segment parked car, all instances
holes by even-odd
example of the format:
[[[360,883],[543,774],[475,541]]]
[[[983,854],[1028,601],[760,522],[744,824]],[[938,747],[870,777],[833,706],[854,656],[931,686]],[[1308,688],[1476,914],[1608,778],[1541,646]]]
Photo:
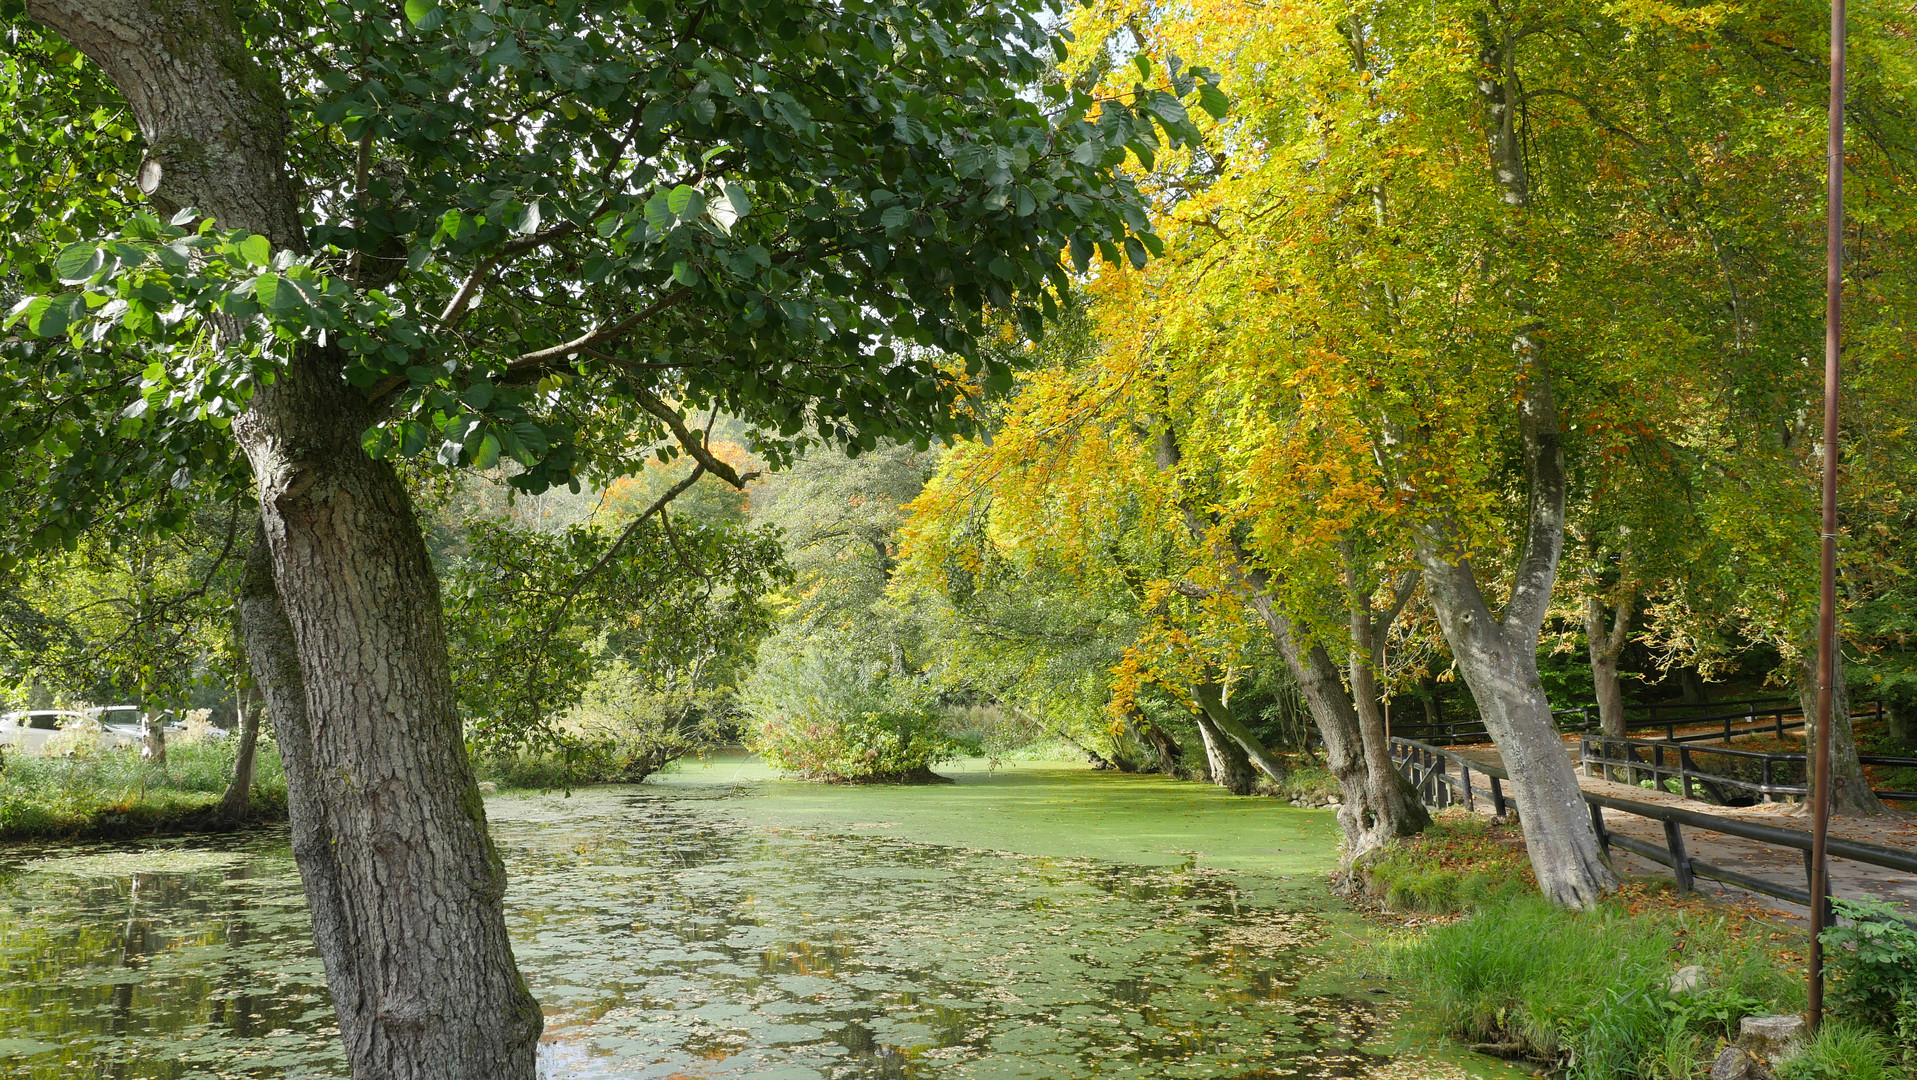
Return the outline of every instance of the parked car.
[[[0,724],[10,728],[48,731],[84,727],[89,719],[86,713],[74,710],[45,709],[11,712],[0,716]]]

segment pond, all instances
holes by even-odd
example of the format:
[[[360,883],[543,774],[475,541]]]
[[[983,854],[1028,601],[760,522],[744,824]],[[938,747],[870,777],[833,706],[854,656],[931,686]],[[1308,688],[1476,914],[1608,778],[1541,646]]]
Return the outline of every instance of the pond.
[[[548,1015],[541,1074],[556,1078],[928,1078],[1409,1076],[1381,1045],[1390,1010],[1388,987],[1343,975],[1334,959],[1354,951],[1362,927],[1326,896],[1322,881],[1337,835],[1330,815],[1184,783],[1053,765],[947,769],[960,783],[922,788],[824,788],[769,780],[756,765],[714,760],[637,787],[491,798],[487,808],[513,877],[507,911],[520,964]],[[35,1078],[335,1077],[346,1075],[288,846],[282,833],[243,840],[195,839],[132,845],[14,849],[0,859],[0,1073]]]

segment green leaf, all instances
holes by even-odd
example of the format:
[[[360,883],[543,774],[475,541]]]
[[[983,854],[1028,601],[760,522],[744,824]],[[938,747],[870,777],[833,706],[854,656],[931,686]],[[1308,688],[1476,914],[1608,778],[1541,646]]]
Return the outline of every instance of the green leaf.
[[[105,257],[96,243],[82,242],[69,245],[56,256],[53,265],[57,279],[66,284],[75,284],[89,280],[104,267]]]
[[[902,205],[894,205],[886,208],[881,214],[881,225],[888,230],[895,229],[901,227],[911,220],[913,215],[910,209]]]
[[[672,189],[667,197],[666,204],[672,214],[681,218],[689,216],[687,212],[697,194],[690,186],[681,184]]]
[[[743,218],[749,214],[752,204],[747,192],[742,186],[728,182],[725,186],[725,197],[735,215],[739,218]]]
[[[249,265],[261,267],[270,265],[273,253],[271,243],[263,236],[255,234],[249,236],[240,242],[238,249],[241,256]]]
[[[688,260],[677,260],[673,266],[673,278],[680,284],[686,286],[696,285],[699,280],[698,273]]]
[[[488,432],[481,440],[473,455],[472,462],[473,467],[480,469],[487,469],[493,467],[499,459],[501,446],[500,440],[494,435]]]
[[[1198,88],[1198,104],[1215,119],[1222,120],[1228,113],[1230,106],[1230,98],[1214,83],[1206,82]]]
[[[404,7],[405,14],[410,24],[416,27],[424,20],[438,7],[436,0],[406,0]]]

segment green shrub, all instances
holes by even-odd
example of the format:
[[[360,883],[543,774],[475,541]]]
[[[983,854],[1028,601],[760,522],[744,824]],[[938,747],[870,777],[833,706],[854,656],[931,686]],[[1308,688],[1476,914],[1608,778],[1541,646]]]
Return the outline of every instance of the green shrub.
[[[1905,1074],[1896,1065],[1891,1047],[1881,1035],[1862,1026],[1835,1019],[1825,1021],[1800,1053],[1773,1066],[1775,1080],[1900,1080]]]
[[[931,779],[931,766],[958,757],[964,746],[944,729],[934,690],[915,678],[893,674],[884,663],[865,662],[816,646],[762,664],[744,687],[740,702],[752,721],[748,744],[777,768],[804,778],[840,782],[907,782]]]
[[[1869,898],[1832,900],[1837,913],[1851,924],[1834,926],[1821,933],[1831,980],[1831,1012],[1895,1038],[1900,1045],[1917,1048],[1917,934],[1890,903]]]

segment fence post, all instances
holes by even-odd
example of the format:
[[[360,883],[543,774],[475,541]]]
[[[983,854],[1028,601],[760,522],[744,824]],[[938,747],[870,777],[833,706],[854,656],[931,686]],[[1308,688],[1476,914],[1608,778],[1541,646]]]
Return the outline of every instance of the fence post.
[[[1683,797],[1687,800],[1693,798],[1693,791],[1691,775],[1693,768],[1689,755],[1689,746],[1678,747],[1680,784]]]
[[[1663,824],[1668,847],[1673,859],[1673,868],[1676,875],[1679,891],[1686,893],[1693,891],[1694,881],[1691,865],[1686,853],[1679,825],[1673,821],[1666,820]]]
[[[1784,710],[1780,707],[1776,713],[1776,719],[1775,734],[1780,740],[1785,732],[1785,725]]]
[[[1469,767],[1461,765],[1460,770],[1466,809],[1475,814],[1475,801]]]
[[[1506,815],[1505,798],[1502,791],[1500,778],[1494,775],[1489,778],[1494,815],[1502,820]]]
[[[1598,803],[1590,803],[1589,807],[1593,828],[1600,846],[1601,852],[1608,859],[1609,853],[1610,837],[1603,818],[1603,809]]]
[[[1771,803],[1775,801],[1774,797],[1770,790],[1773,783],[1772,760],[1768,755],[1763,758],[1762,769],[1762,781],[1765,789],[1762,794],[1762,798],[1765,803]]]

